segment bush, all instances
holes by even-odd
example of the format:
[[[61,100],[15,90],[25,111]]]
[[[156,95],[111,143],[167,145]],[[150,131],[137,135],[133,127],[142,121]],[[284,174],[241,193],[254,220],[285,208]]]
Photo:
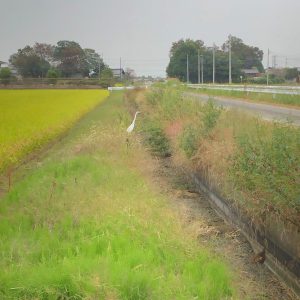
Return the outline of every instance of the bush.
[[[300,204],[299,197],[300,193],[299,176],[300,154],[300,133],[299,129],[284,125],[275,124],[270,132],[263,126],[257,124],[256,132],[249,134],[240,134],[237,136],[238,150],[232,158],[233,166],[232,173],[235,183],[243,190],[260,196],[259,200],[261,204],[270,203],[288,206],[290,208],[300,209]]]
[[[6,84],[8,84],[10,82],[11,76],[11,70],[7,67],[3,67],[5,68],[1,68],[0,71],[0,75],[1,83]]]
[[[191,124],[184,128],[184,129],[182,134],[180,138],[180,148],[182,148],[188,158],[191,158],[196,152],[198,148],[199,143],[200,133],[199,127]]]
[[[202,120],[203,124],[203,134],[205,135],[209,134],[212,129],[214,128],[221,113],[222,109],[214,104],[214,103],[210,98],[207,103],[203,106],[203,116]]]
[[[167,157],[171,155],[171,152],[169,142],[164,132],[159,123],[152,120],[151,121],[147,120],[144,124],[143,129],[142,128],[145,138],[145,143],[149,145],[152,152],[156,155],[162,157]]]
[[[101,87],[106,88],[108,88],[110,86],[114,86],[115,82],[111,69],[106,68],[108,69],[104,69],[101,73],[101,77],[100,82]]]
[[[146,99],[149,104],[153,106],[157,104],[160,100],[161,101],[164,91],[161,87],[155,87],[155,88],[150,90],[150,92],[147,92],[146,95]]]
[[[261,77],[249,78],[247,80],[247,83],[256,84],[267,84],[267,77],[265,76]],[[270,74],[269,77],[269,84],[277,84],[284,83],[285,81],[285,79],[281,77],[276,76],[272,74]]]
[[[46,77],[50,79],[47,81],[51,84],[55,84],[57,83],[57,79],[59,76],[59,74],[57,70],[53,69],[49,69],[47,73]]]

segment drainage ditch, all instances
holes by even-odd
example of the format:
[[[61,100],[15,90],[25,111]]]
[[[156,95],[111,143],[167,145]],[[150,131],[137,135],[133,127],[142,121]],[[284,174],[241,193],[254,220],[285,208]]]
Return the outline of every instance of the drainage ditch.
[[[188,177],[194,182],[198,191],[206,194],[210,202],[220,216],[224,219],[238,228],[250,243],[254,251],[257,252],[265,248],[266,252],[266,258],[265,265],[289,287],[293,290],[296,295],[300,298],[300,270],[299,249],[300,233],[298,228],[292,224],[287,225],[283,223],[270,219],[266,220],[266,225],[259,225],[249,218],[244,216],[239,210],[217,194],[198,174],[188,172],[187,170],[183,170]]]

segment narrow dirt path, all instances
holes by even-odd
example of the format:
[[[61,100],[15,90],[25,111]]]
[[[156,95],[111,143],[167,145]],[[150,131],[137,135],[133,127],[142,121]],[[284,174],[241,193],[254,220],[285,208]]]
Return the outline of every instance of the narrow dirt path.
[[[211,206],[205,195],[197,193],[193,185],[179,169],[175,167],[170,158],[160,159],[160,164],[156,171],[156,175],[155,179],[156,183],[164,193],[168,194],[175,209],[183,219],[184,226],[188,226],[201,244],[209,245],[213,249],[217,255],[225,258],[235,271],[235,280],[240,292],[240,299],[252,299],[293,300],[298,298],[289,290],[263,265],[254,264],[252,261],[254,254],[248,242],[239,231],[231,225],[224,222],[217,214]]]

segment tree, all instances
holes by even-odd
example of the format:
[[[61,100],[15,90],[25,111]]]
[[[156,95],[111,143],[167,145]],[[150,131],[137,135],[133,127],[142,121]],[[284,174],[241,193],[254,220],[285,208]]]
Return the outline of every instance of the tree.
[[[100,69],[100,74],[102,69],[103,70],[108,67],[104,64],[102,57],[93,49],[87,48],[85,49],[84,50],[85,58],[87,71],[87,75],[91,76],[92,77],[99,77],[99,67]]]
[[[223,51],[220,49],[215,49],[215,82],[229,82],[229,56],[228,52]],[[213,74],[213,56],[212,49],[207,49],[204,53],[204,82],[212,82]],[[231,62],[231,71],[232,79],[235,83],[239,80],[241,73],[241,63],[235,55],[232,55]]]
[[[36,54],[33,48],[29,46],[27,46],[22,49],[19,49],[18,52],[12,55],[11,56],[9,60],[12,65],[18,70],[18,73],[25,77],[44,77],[50,67],[50,63]]]
[[[0,77],[1,83],[6,84],[8,84],[10,82],[11,74],[11,70],[7,67],[3,67],[5,68],[1,68],[0,71]]]
[[[198,50],[203,59],[203,76],[204,82],[212,82],[213,64],[213,54],[211,49],[205,46],[201,40],[194,41],[189,39],[187,40],[180,40],[177,42],[173,43],[170,52],[170,60],[167,71],[168,76],[177,78],[183,81],[187,81],[187,54],[189,59],[189,81],[193,83],[198,83]],[[228,82],[229,72],[229,62],[228,53],[220,49],[216,49],[215,56],[215,71],[216,69],[215,78],[217,82]],[[235,55],[232,55],[232,79],[235,81],[239,80],[239,76],[241,75],[241,63]]]
[[[285,79],[290,80],[297,79],[297,78],[299,75],[298,69],[296,68],[287,68],[285,71]]]
[[[263,55],[263,51],[258,48],[259,47],[254,47],[246,45],[242,40],[242,39],[232,36],[231,37],[231,45],[232,55],[236,57],[240,62],[243,69],[252,69],[250,68],[256,67],[257,68],[259,72],[264,72],[264,68],[262,64]],[[223,44],[222,48],[223,50],[228,49],[229,41],[229,39]]]
[[[69,77],[69,76],[80,73],[82,75],[87,75],[88,69],[87,63],[85,59],[85,52],[77,42],[64,40],[58,42],[56,47],[54,51],[54,57],[58,64],[57,68],[62,72],[63,76]]]
[[[100,85],[104,88],[115,85],[114,84],[114,79],[113,74],[111,70],[112,69],[106,68],[101,73]]]
[[[190,39],[183,40],[182,39],[178,41],[173,43],[169,53],[170,61],[167,67],[167,75],[170,77],[174,77],[179,79],[183,81],[187,81],[187,74],[186,70],[187,62],[187,54],[189,57],[189,79],[192,83],[197,81],[197,60],[198,50],[202,55],[205,49],[204,44],[200,39],[195,41]]]
[[[54,58],[54,54],[55,46],[51,45],[52,44],[40,43],[35,43],[34,47],[33,45],[33,50],[36,55],[37,55],[42,59],[48,62],[52,65],[53,64],[55,60]]]
[[[136,76],[135,72],[134,70],[130,68],[126,68],[124,77],[125,81],[130,82],[131,80],[131,83]]]

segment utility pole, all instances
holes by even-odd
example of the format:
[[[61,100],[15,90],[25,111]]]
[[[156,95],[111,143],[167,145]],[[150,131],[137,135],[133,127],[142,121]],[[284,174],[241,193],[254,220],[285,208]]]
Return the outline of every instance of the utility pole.
[[[215,84],[215,44],[213,44],[213,84]]]
[[[203,61],[203,55],[201,55],[201,82],[203,85],[203,74],[204,70]]]
[[[269,59],[270,51],[268,47],[267,65],[267,85],[269,85]]]
[[[99,79],[101,79],[101,74],[100,76],[101,72],[101,57],[99,54]]]
[[[186,65],[187,71],[186,70],[187,74],[187,85],[189,82],[189,59],[188,61],[189,58],[187,53],[187,67]]]
[[[122,61],[120,56],[120,79],[122,82]]]
[[[231,70],[232,72],[231,67],[232,69],[231,56],[231,35],[229,35],[229,84],[233,83],[232,82],[232,75]]]
[[[200,58],[199,49],[198,52],[198,84],[200,84]]]
[[[289,67],[288,66],[288,57],[286,57],[285,62],[285,68]]]

